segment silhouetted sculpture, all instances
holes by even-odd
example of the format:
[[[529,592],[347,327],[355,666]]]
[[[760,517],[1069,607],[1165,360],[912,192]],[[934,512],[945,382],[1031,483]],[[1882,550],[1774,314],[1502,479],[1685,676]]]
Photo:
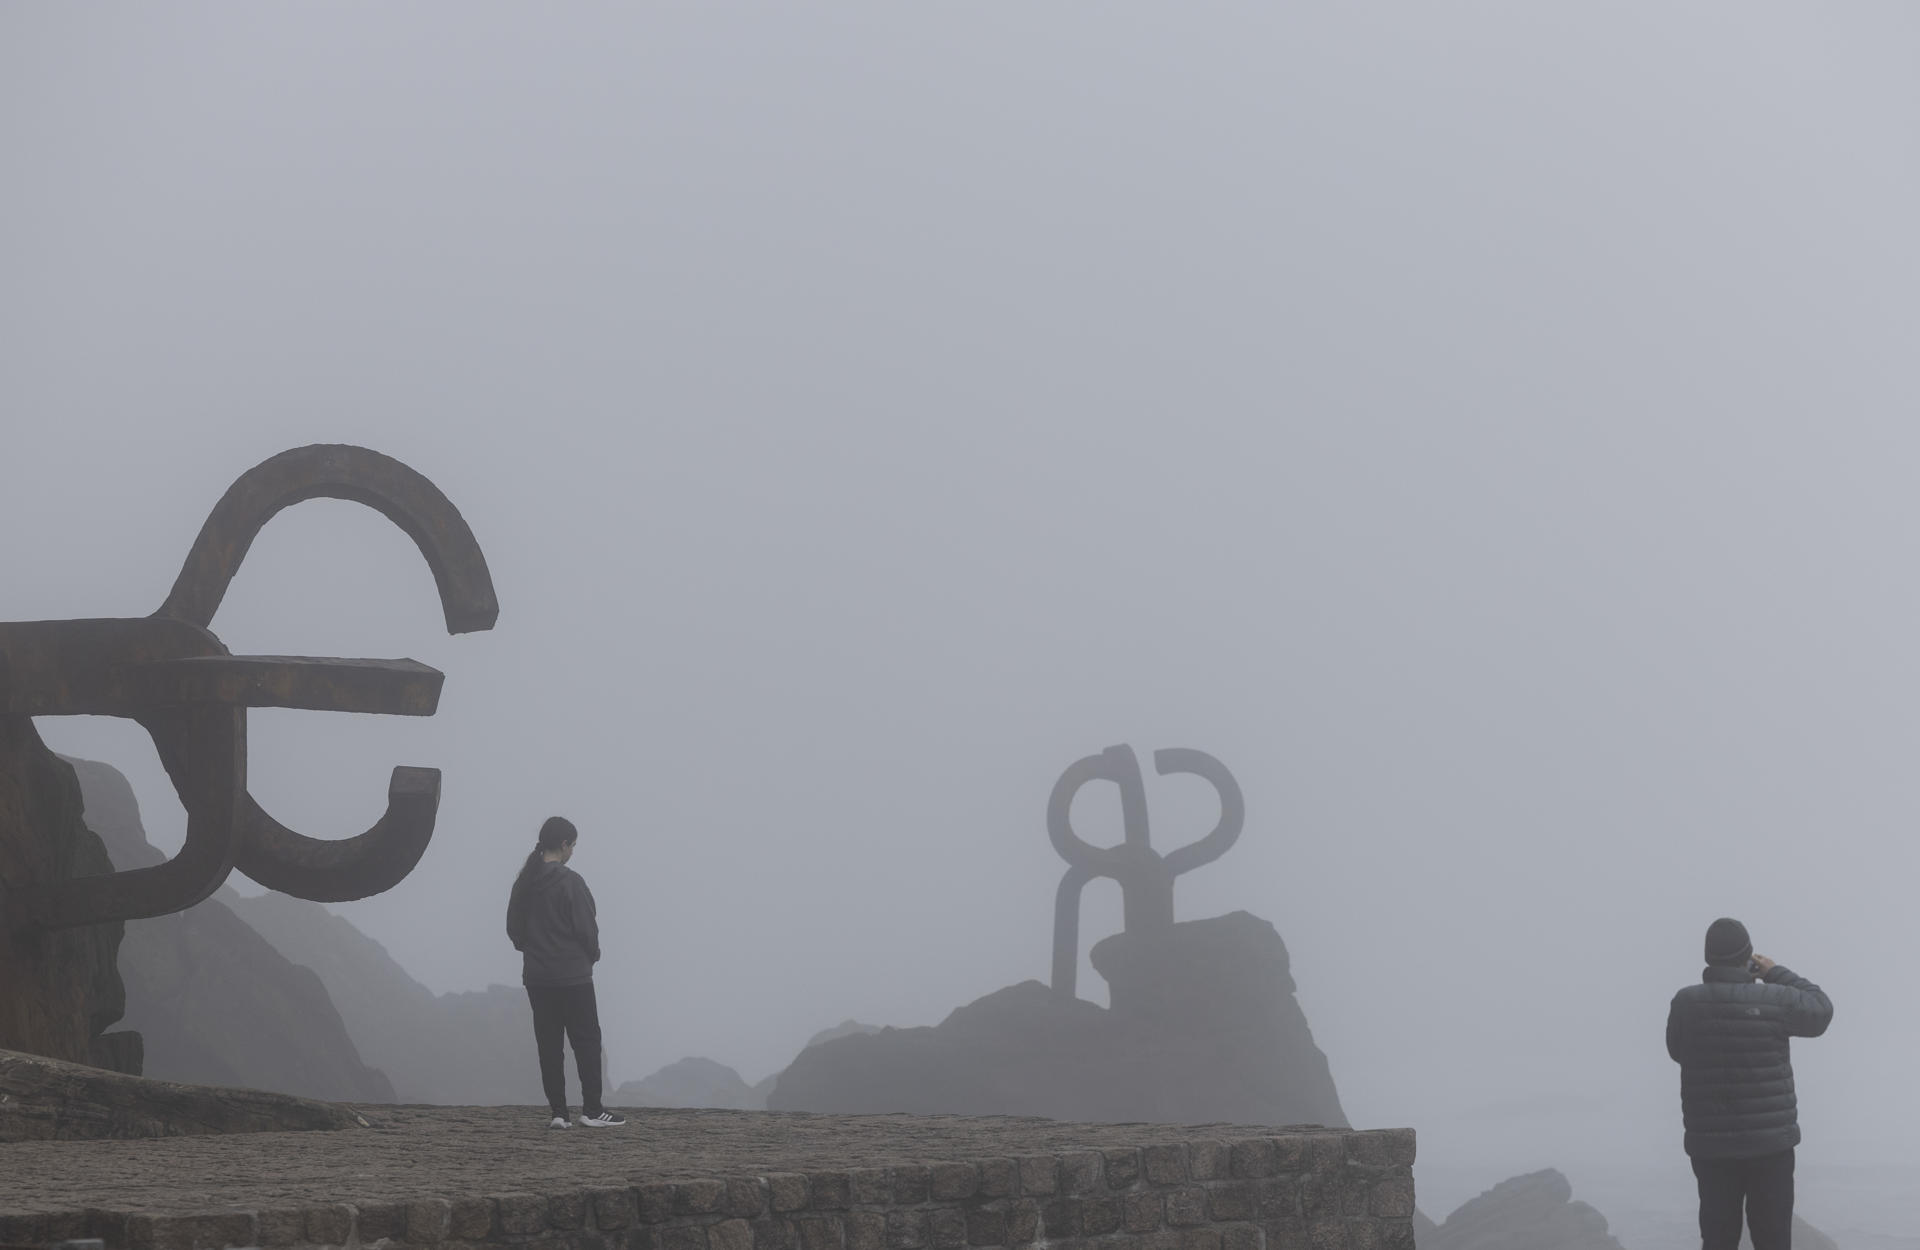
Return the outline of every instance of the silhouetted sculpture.
[[[101,714],[132,719],[149,733],[189,818],[181,851],[163,864],[100,875],[46,873],[0,882],[0,944],[1,965],[41,947],[49,931],[162,915],[188,908],[211,895],[235,868],[263,886],[308,900],[341,901],[381,893],[404,879],[423,855],[434,828],[441,780],[436,768],[395,767],[385,814],[365,833],[338,841],[312,839],[289,829],[263,810],[247,791],[246,708],[277,707],[426,716],[434,714],[444,676],[439,671],[412,661],[233,655],[207,627],[257,533],[281,509],[316,496],[355,500],[383,513],[414,540],[436,579],[447,629],[457,634],[492,628],[499,610],[484,557],[459,511],[428,479],[396,460],[361,447],[316,444],[274,455],[237,479],[209,514],[164,605],[148,617],[0,623],[0,741],[0,755],[44,753],[27,717]],[[0,807],[3,837],[20,841],[41,835],[27,816]],[[20,761],[0,758],[0,776]]]
[[[1085,886],[1096,877],[1112,877],[1122,888],[1124,925],[1129,934],[1167,928],[1174,923],[1173,886],[1175,877],[1220,857],[1236,841],[1244,825],[1244,801],[1237,782],[1221,762],[1202,751],[1173,747],[1154,752],[1155,769],[1159,774],[1188,773],[1203,777],[1215,787],[1222,807],[1219,822],[1206,837],[1163,856],[1151,847],[1143,779],[1137,758],[1131,747],[1122,743],[1076,762],[1063,773],[1051,793],[1047,816],[1048,835],[1055,849],[1069,865],[1057,891],[1051,989],[1057,998],[1076,997],[1080,898]],[[1082,787],[1095,780],[1111,780],[1120,788],[1124,841],[1118,846],[1096,847],[1079,838],[1069,820],[1072,801]]]

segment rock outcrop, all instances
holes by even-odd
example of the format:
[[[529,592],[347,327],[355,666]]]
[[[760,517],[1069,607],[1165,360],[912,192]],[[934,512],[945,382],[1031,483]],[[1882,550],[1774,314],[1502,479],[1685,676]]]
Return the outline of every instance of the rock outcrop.
[[[763,1110],[780,1073],[773,1074],[749,1087],[735,1069],[705,1057],[688,1057],[672,1063],[641,1079],[623,1083],[608,1096],[619,1106]],[[843,1037],[878,1032],[878,1027],[849,1019],[834,1027],[815,1033],[802,1050]]]
[[[1419,1250],[1623,1250],[1619,1242],[1609,1233],[1606,1219],[1588,1204],[1573,1200],[1570,1182],[1558,1171],[1549,1169],[1508,1179],[1457,1208],[1443,1223],[1425,1235],[1416,1234]]]
[[[641,1079],[622,1083],[608,1099],[618,1105],[671,1108],[711,1108],[745,1110],[764,1110],[764,1100],[733,1068],[703,1057],[687,1057],[672,1063]]]
[[[482,990],[437,995],[406,972],[382,945],[319,904],[274,894],[234,900],[234,910],[289,959],[312,968],[330,993],[363,1057],[391,1077],[400,1102],[472,1105],[544,1103],[534,1049],[531,1009],[522,986],[497,984]]]
[[[106,1032],[124,1014],[125,994],[117,962],[124,927],[118,923],[36,932],[14,932],[4,911],[5,893],[33,888],[33,883],[109,873],[114,869],[100,838],[84,822],[81,788],[72,768],[44,745],[30,717],[0,716],[0,1047],[128,1072],[141,1071],[141,1040],[137,1032]]]
[[[237,1132],[339,1129],[366,1123],[349,1108],[269,1092],[204,1087],[149,1079],[0,1049],[0,1142],[155,1137]]]
[[[145,1037],[145,1075],[169,1081],[243,1087],[337,1101],[392,1102],[395,1091],[385,1075],[365,1063],[322,982],[313,971],[286,958],[232,910],[238,896],[225,887],[214,897],[183,912],[127,923],[119,956],[127,1022]],[[114,868],[129,869],[164,862],[165,856],[148,842],[131,787],[117,769],[95,761],[71,760],[89,825],[99,834]]]
[[[1077,999],[1057,1000],[1047,986],[1033,980],[995,992],[953,1012],[938,1026],[851,1035],[808,1048],[780,1076],[767,1102],[775,1110],[1037,1115],[1070,1120],[1347,1125],[1324,1055],[1315,1044],[1294,993],[1285,946],[1270,923],[1239,911],[1228,916],[1176,924],[1158,933],[1117,935],[1094,947],[1093,963],[1113,988],[1111,1010]]]

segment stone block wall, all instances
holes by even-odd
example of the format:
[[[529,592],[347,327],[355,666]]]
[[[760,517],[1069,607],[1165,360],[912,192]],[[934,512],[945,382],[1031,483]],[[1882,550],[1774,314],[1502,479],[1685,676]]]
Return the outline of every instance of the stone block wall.
[[[551,1250],[958,1250],[1003,1247],[1043,1250],[1413,1250],[1413,1133],[1408,1130],[1310,1132],[984,1159],[583,1187],[534,1192],[168,1215],[74,1212],[70,1216],[0,1217],[0,1244],[43,1244],[73,1236],[100,1237],[110,1250],[216,1250],[238,1246],[284,1247],[525,1246]]]

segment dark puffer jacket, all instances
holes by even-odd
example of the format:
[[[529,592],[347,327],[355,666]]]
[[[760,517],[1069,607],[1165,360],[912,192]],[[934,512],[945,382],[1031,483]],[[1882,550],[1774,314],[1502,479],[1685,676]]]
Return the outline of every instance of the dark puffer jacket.
[[[1686,1152],[1697,1159],[1749,1158],[1786,1151],[1801,1141],[1788,1039],[1820,1036],[1832,1020],[1832,1002],[1818,986],[1777,964],[1757,983],[1744,968],[1709,965],[1701,983],[1682,988],[1672,1000],[1667,1028],[1668,1054],[1680,1065]]]

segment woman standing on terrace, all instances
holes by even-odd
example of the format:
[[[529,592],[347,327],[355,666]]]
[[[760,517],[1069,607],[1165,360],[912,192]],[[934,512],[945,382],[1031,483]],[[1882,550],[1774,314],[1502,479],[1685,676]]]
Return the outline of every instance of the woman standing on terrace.
[[[566,866],[577,844],[577,830],[571,822],[557,815],[544,821],[536,843],[512,886],[506,920],[508,937],[523,956],[523,981],[531,1004],[541,1077],[551,1112],[550,1129],[570,1129],[562,1041],[571,1041],[582,1092],[582,1126],[616,1128],[627,1121],[603,1108],[601,1032],[591,970],[601,956],[593,897],[581,876]]]

